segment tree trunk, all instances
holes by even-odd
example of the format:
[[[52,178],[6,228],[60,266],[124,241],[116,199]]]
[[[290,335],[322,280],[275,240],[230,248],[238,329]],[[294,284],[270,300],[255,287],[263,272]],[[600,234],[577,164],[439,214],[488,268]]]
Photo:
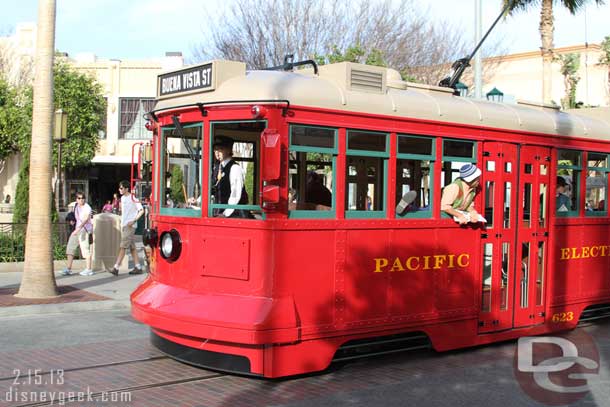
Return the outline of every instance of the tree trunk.
[[[32,139],[30,155],[29,210],[26,240],[24,270],[18,296],[26,298],[41,298],[57,296],[57,289],[54,276],[53,263],[51,217],[52,120],[53,116],[53,72],[56,0],[39,0],[36,55],[33,106]]]
[[[552,72],[553,50],[554,47],[553,42],[554,22],[553,11],[553,0],[543,0],[542,3],[540,23],[539,29],[541,38],[541,50],[543,61],[543,77],[542,98],[544,103],[551,103],[552,87]]]

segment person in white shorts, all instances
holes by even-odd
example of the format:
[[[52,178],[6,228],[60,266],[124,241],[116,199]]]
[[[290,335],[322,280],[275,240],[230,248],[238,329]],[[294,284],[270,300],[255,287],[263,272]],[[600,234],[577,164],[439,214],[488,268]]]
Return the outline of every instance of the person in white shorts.
[[[86,261],[86,268],[79,275],[89,276],[94,274],[91,264],[92,260],[90,246],[90,236],[93,232],[93,224],[91,219],[92,213],[91,207],[87,204],[83,193],[77,192],[76,197],[77,202],[74,208],[74,213],[76,221],[75,229],[71,234],[68,241],[66,252],[68,261],[67,266],[61,273],[63,275],[68,275],[72,274],[72,265],[76,249],[80,246],[82,256]]]
[[[139,274],[143,273],[139,260],[135,245],[135,230],[137,225],[137,221],[144,213],[143,207],[140,202],[135,199],[130,192],[130,185],[128,181],[124,180],[119,183],[119,191],[122,195],[120,203],[121,217],[121,239],[119,252],[114,267],[109,272],[117,277],[120,266],[124,257],[126,249],[130,249],[135,267],[128,274]]]

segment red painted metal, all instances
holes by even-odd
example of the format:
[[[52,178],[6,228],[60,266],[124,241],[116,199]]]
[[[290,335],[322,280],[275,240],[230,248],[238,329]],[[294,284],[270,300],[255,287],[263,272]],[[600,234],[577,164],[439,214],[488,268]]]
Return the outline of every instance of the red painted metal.
[[[573,328],[587,305],[610,302],[610,244],[607,231],[610,218],[554,218],[554,193],[550,194],[546,226],[536,224],[541,206],[535,205],[529,216],[533,223],[523,226],[521,208],[524,181],[533,183],[532,196],[539,197],[541,183],[554,192],[555,148],[569,142],[570,147],[610,152],[610,145],[587,139],[569,140],[551,136],[420,120],[412,120],[292,106],[286,118],[279,108],[267,106],[268,129],[262,136],[261,181],[269,181],[268,188],[262,188],[263,201],[280,202],[267,210],[265,220],[223,219],[208,217],[208,202],[202,202],[202,218],[189,218],[159,215],[159,205],[153,205],[152,224],[160,232],[176,229],[182,238],[182,254],[173,264],[161,259],[158,247],[152,251],[151,274],[131,296],[134,317],[151,326],[156,334],[176,344],[195,349],[246,357],[250,363],[250,373],[267,377],[281,377],[326,369],[340,345],[352,340],[411,332],[423,332],[439,351]],[[508,302],[500,307],[503,290],[499,291],[502,265],[496,267],[488,295],[482,290],[484,229],[457,226],[452,220],[440,217],[440,184],[435,180],[432,218],[407,220],[394,219],[394,191],[390,195],[385,219],[344,219],[346,127],[391,132],[389,185],[395,185],[395,133],[462,138],[480,142],[478,161],[485,168],[490,160],[482,151],[504,154],[512,160],[514,172],[505,174],[484,169],[482,182],[513,183],[511,205],[515,211],[508,227],[491,240],[497,257],[501,243],[546,242],[543,302],[519,307],[518,285],[509,285]],[[293,123],[338,127],[338,153],[336,157],[335,219],[291,219],[287,218],[288,126]],[[209,107],[205,118],[196,107],[179,110],[182,122],[203,122],[203,146],[210,146],[210,122],[220,120],[249,120],[252,106]],[[523,162],[550,154],[546,175],[536,172],[527,175],[523,165],[517,166],[517,157]],[[203,151],[202,189],[207,191],[210,174],[208,150]],[[519,259],[509,260],[510,282],[519,279]],[[159,126],[171,125],[171,110],[159,114]],[[486,294],[493,307],[487,316],[480,310]],[[530,298],[536,298],[536,281],[526,288]],[[154,191],[158,194],[158,167],[154,167]],[[443,156],[439,138],[436,144],[438,161]],[[436,165],[433,179],[441,179],[440,165]],[[482,193],[474,203],[480,209],[484,203]],[[502,214],[495,212],[494,224],[502,223]],[[486,327],[485,321],[498,321],[498,325]],[[497,159],[496,168],[501,169],[505,162]]]

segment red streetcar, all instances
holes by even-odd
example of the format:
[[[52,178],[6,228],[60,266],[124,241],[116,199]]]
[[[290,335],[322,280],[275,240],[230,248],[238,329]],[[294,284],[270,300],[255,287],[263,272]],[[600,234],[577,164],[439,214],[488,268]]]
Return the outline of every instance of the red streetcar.
[[[546,107],[481,101],[454,96],[451,89],[403,82],[395,70],[346,62],[290,71],[247,71],[243,62],[215,61],[158,76],[157,106],[149,114],[154,146],[150,213],[151,225],[144,238],[152,248],[150,275],[131,296],[133,317],[151,327],[153,344],[172,357],[198,366],[271,378],[324,370],[331,362],[373,353],[394,352],[427,344],[440,351],[574,328],[581,319],[601,316],[610,310],[610,219],[607,206],[610,141],[610,124]],[[482,171],[482,187],[474,206],[488,220],[484,226],[461,226],[440,212],[441,190],[458,176],[461,165],[474,162]],[[214,145],[228,141],[242,177],[246,198],[230,204],[219,197]],[[395,210],[404,195],[415,199],[403,212]],[[556,190],[560,186],[565,193],[560,207]]]

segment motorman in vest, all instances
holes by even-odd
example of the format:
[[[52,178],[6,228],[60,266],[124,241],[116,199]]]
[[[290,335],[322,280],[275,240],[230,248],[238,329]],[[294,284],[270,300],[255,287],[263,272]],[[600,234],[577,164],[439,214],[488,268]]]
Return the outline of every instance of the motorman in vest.
[[[460,224],[477,223],[483,219],[474,208],[474,200],[479,190],[479,186],[481,171],[473,164],[464,164],[460,169],[460,177],[445,187],[442,194],[441,203],[441,210],[450,215]]]
[[[248,202],[248,197],[245,189],[244,180],[245,175],[241,167],[233,158],[233,140],[227,137],[217,136],[213,145],[214,153],[219,162],[218,168],[216,176],[215,192],[216,203],[220,204],[237,205],[246,205]],[[215,215],[217,216],[232,217],[241,217],[245,218],[250,217],[250,212],[228,208]]]

